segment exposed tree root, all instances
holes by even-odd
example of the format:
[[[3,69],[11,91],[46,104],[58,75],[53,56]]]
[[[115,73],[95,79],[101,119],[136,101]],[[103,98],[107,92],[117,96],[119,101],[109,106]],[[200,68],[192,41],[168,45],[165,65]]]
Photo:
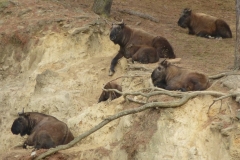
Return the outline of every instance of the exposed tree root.
[[[239,96],[240,94],[240,92],[237,92],[223,96],[220,97],[213,100],[212,104],[210,105],[207,113],[209,113],[209,111],[212,105],[216,102],[220,100],[221,100],[221,105],[219,111],[220,113],[222,105],[222,100],[226,98]],[[232,112],[231,109],[230,111]]]
[[[58,151],[70,148],[83,139],[101,128],[110,122],[126,115],[133,114],[144,111],[145,110],[158,107],[159,108],[175,108],[180,106],[184,104],[189,100],[197,96],[202,95],[210,95],[215,97],[219,97],[214,100],[214,103],[219,100],[230,97],[233,97],[237,95],[240,95],[240,93],[235,93],[229,94],[213,91],[203,91],[185,92],[169,91],[159,88],[154,88],[156,87],[152,88],[146,88],[139,90],[135,92],[121,92],[115,89],[107,89],[109,90],[104,89],[102,90],[109,91],[114,91],[118,93],[122,94],[125,100],[128,101],[136,103],[141,104],[141,106],[137,108],[122,111],[105,119],[94,127],[87,131],[77,137],[67,145],[62,145],[55,148],[51,149],[35,158],[35,160],[43,159],[44,158]],[[164,101],[158,102],[148,102],[149,97],[154,96],[155,95],[167,95],[176,98],[175,100],[168,101],[162,102]],[[146,98],[147,99],[145,102],[134,100],[130,98],[126,97],[129,95],[138,96],[142,96]],[[212,103],[209,107],[210,110],[210,108],[213,104]]]

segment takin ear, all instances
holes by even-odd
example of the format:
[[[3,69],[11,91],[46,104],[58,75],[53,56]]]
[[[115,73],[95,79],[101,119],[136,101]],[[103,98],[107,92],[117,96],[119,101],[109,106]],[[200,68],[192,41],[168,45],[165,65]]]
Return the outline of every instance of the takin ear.
[[[24,117],[26,117],[26,118],[30,116],[30,113],[25,113]]]
[[[124,22],[123,24],[119,24],[120,28],[123,29],[125,25]]]
[[[18,115],[23,117],[25,118],[28,118],[30,115],[30,113],[24,113],[20,115]]]

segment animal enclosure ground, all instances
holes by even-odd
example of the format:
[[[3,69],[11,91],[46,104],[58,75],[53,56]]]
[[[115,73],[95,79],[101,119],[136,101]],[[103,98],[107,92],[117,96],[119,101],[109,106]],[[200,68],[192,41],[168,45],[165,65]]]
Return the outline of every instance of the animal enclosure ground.
[[[210,75],[229,70],[233,66],[236,32],[235,2],[231,0],[219,0],[215,1],[199,0],[187,0],[183,1],[169,0],[113,0],[109,22],[121,21],[123,19],[126,24],[134,28],[139,28],[145,30],[151,34],[163,36],[170,42],[174,49],[176,56],[182,60],[177,65],[187,69],[194,70]],[[54,36],[54,32],[62,35],[65,37],[75,31],[70,32],[68,28],[77,28],[95,21],[97,16],[92,13],[91,8],[94,0],[58,0],[33,1],[31,0],[14,1],[1,0],[0,3],[0,24],[5,24],[0,26],[1,37],[0,49],[5,51],[12,50],[7,43],[13,43],[15,48],[13,49],[12,56],[16,63],[15,69],[7,68],[5,64],[0,64],[1,79],[7,78],[14,82],[5,82],[9,85],[1,85],[3,91],[8,91],[7,95],[19,96],[22,100],[9,102],[1,97],[3,107],[0,113],[7,113],[12,114],[19,111],[17,107],[23,107],[23,101],[27,98],[22,95],[15,85],[16,81],[22,77],[21,73],[27,68],[23,68],[17,63],[29,58],[29,69],[35,66],[34,60],[41,59],[41,53],[30,58],[19,52],[28,50],[29,46],[25,46],[31,37],[33,43],[40,46],[39,39],[49,34]],[[48,101],[48,93],[45,97],[45,92],[48,91],[52,94],[59,94],[54,89],[59,88],[64,91],[64,95],[56,98],[63,99],[72,99],[71,95],[77,95],[72,103],[66,105],[74,108],[68,110],[60,109],[58,102],[55,106],[54,99],[51,104],[55,110],[64,112],[57,115],[64,120],[70,119],[68,112],[81,113],[85,110],[90,110],[89,112],[97,112],[93,109],[100,107],[98,116],[91,114],[87,116],[91,118],[93,124],[86,126],[88,119],[79,122],[80,127],[76,129],[77,134],[93,126],[97,118],[113,114],[113,107],[118,108],[113,101],[112,106],[105,106],[109,103],[104,103],[97,106],[98,98],[101,92],[101,84],[122,75],[121,71],[118,67],[115,74],[112,78],[108,76],[108,69],[110,65],[110,59],[116,55],[117,51],[109,54],[105,57],[99,54],[101,44],[97,41],[102,38],[93,35],[88,39],[84,39],[85,34],[82,34],[83,39],[88,43],[88,51],[94,52],[95,56],[91,60],[91,64],[88,64],[85,60],[87,56],[74,59],[74,56],[66,55],[65,61],[58,61],[62,55],[61,53],[49,53],[55,55],[49,58],[49,62],[52,57],[54,62],[40,67],[38,79],[30,81],[29,86],[36,83],[34,96]],[[206,39],[187,34],[188,30],[180,27],[176,24],[182,11],[185,7],[191,7],[192,10],[212,15],[225,20],[229,24],[233,34],[233,38],[229,39]],[[152,137],[157,129],[157,120],[162,117],[163,109],[158,112],[150,111],[133,116],[133,127],[127,132],[123,132],[125,141],[122,147],[125,148],[130,158],[134,157],[137,149],[150,141]],[[76,148],[70,151],[64,151],[65,156],[74,157],[83,154],[92,155],[91,140],[95,138],[93,136],[82,141],[80,145],[87,148],[85,152],[82,150],[78,152]],[[159,20],[159,23],[121,12],[123,10],[128,10],[135,11],[150,15]],[[53,47],[56,52],[58,47],[67,47],[57,35],[55,39],[50,39],[46,49]],[[99,155],[107,155],[112,151],[104,148],[98,144],[94,151],[97,159]],[[23,150],[11,148],[15,151],[5,157],[10,159],[19,154]],[[3,124],[4,128],[8,127],[9,119],[4,115],[0,122]],[[226,92],[227,90],[218,83],[211,89]],[[15,159],[30,159],[29,155],[30,149],[25,153]],[[125,108],[115,109],[119,110],[137,107],[137,104],[126,105]],[[154,69],[157,63],[143,65],[147,68]],[[40,108],[34,108],[45,112],[48,108],[39,104]],[[199,99],[192,101],[194,107],[198,108]],[[99,135],[108,135],[106,130],[100,131]],[[108,141],[110,136],[106,136],[99,141]],[[164,100],[172,100],[170,97],[160,96]],[[81,28],[85,33],[89,33],[87,28]],[[58,159],[68,159],[57,154]],[[157,96],[150,99],[154,101],[160,98]],[[4,131],[5,136],[9,136],[9,131]],[[146,77],[150,75],[150,72],[144,72]],[[134,85],[142,84],[141,79]],[[82,43],[72,38],[72,42]],[[232,104],[233,109],[237,109],[236,104]],[[65,94],[68,91],[75,92],[72,94]],[[19,88],[26,95],[29,93]],[[208,102],[212,102],[211,98],[207,97]],[[111,146],[118,146],[115,141]],[[61,44],[56,46],[50,46],[50,44]],[[71,49],[72,43],[67,43],[67,44]],[[49,69],[53,71],[41,73]],[[77,54],[81,54],[81,52],[76,49]],[[5,58],[7,64],[10,58]],[[116,65],[126,65],[121,62]],[[60,87],[52,83],[61,84]],[[82,60],[80,65],[76,62]],[[21,104],[16,107],[14,103]],[[145,135],[146,128],[149,132]],[[136,73],[130,69],[130,73]],[[55,40],[57,43],[50,43]],[[115,130],[113,127],[108,130]],[[48,87],[40,88],[44,85]],[[123,85],[123,90],[127,88]],[[28,77],[30,80],[35,78]],[[126,80],[125,84],[130,83]],[[11,142],[13,147],[15,143]],[[147,119],[150,114],[151,118]],[[134,135],[137,130],[138,134]],[[144,136],[144,140],[140,139]],[[50,80],[46,82],[43,80]]]

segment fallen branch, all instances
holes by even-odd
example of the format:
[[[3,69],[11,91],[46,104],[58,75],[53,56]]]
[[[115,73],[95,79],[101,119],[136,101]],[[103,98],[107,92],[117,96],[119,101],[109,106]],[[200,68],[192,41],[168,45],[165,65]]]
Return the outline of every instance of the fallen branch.
[[[104,126],[110,122],[121,117],[131,114],[134,114],[152,108],[157,108],[155,107],[162,108],[175,108],[180,106],[184,104],[189,100],[199,95],[210,95],[220,97],[225,97],[229,96],[225,94],[220,92],[210,91],[205,91],[185,92],[178,92],[163,90],[159,90],[156,88],[152,88],[156,91],[153,91],[149,93],[140,93],[142,92],[127,93],[121,92],[117,90],[113,89],[109,89],[109,91],[111,90],[116,92],[120,92],[121,94],[125,96],[130,95],[141,95],[145,97],[147,97],[151,95],[155,95],[162,94],[169,95],[174,97],[178,97],[178,99],[173,101],[161,102],[152,102],[144,104],[140,107],[123,111],[120,112],[107,118],[98,124],[94,127],[75,138],[74,140],[69,143],[65,145],[61,145],[55,148],[51,149],[35,158],[35,160],[43,159],[44,158],[61,150],[67,149],[73,146],[80,141],[86,137],[90,135]],[[137,101],[132,101],[137,103],[139,102]]]
[[[120,12],[125,13],[132,15],[135,15],[145,19],[148,19],[154,22],[159,23],[159,19],[155,18],[151,16],[150,15],[135,11],[127,10],[119,10]]]
[[[135,70],[133,69],[137,70],[141,70],[148,71],[152,72],[153,70],[154,69],[150,69],[142,66],[131,66],[130,64],[129,69]]]
[[[106,83],[106,84],[110,82],[114,81],[121,78],[126,78],[139,77],[144,77],[140,75],[132,75],[130,76],[121,76],[114,79]]]
[[[234,93],[222,96],[213,100],[212,104],[210,105],[207,113],[208,114],[211,107],[214,103],[220,100],[221,100],[221,105],[219,111],[220,113],[222,105],[222,100],[226,98],[232,97],[236,97],[236,96],[240,95],[240,93],[238,92],[236,92]]]
[[[110,24],[105,18],[104,20],[106,23],[107,24],[110,26],[112,26],[111,22]]]
[[[226,72],[215,75],[209,76],[209,79],[217,79],[221,78],[225,76],[232,75],[240,75],[240,73],[239,73],[236,71],[229,71],[231,72]]]

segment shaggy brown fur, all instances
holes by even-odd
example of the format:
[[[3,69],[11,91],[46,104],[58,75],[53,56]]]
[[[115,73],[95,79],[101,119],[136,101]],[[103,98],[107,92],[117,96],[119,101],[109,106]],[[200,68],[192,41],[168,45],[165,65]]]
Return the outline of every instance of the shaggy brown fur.
[[[159,57],[155,48],[147,46],[142,45],[138,45],[130,44],[130,45],[126,47],[125,51],[125,55],[129,57],[132,57],[132,62],[137,61],[144,64],[151,63],[153,63],[158,62],[159,58]]]
[[[197,35],[198,36],[208,38],[212,37],[219,38],[217,37],[228,38],[232,38],[232,33],[229,26],[225,21],[209,15],[207,15],[203,13],[195,13],[191,11],[192,10],[187,8],[185,9],[184,9],[182,14],[178,21],[178,25],[183,28],[188,28],[189,32],[189,34]]]
[[[109,73],[109,75],[113,75],[114,71],[114,69],[119,59],[123,57],[128,58],[130,58],[126,55],[125,51],[126,47],[130,45],[130,44],[141,45],[146,45],[151,47],[157,46],[156,50],[159,55],[159,57],[171,58],[175,58],[176,57],[173,51],[173,49],[169,42],[164,38],[162,38],[157,41],[156,40],[153,46],[153,40],[155,36],[141,30],[139,30],[133,29],[125,25],[122,20],[122,22],[117,24],[113,24],[111,29],[110,36],[110,40],[116,44],[120,45],[120,50],[119,50],[117,55],[112,59],[110,68]]]
[[[116,92],[112,91],[106,92],[108,91],[102,91],[102,92],[99,98],[98,103],[102,101],[105,101],[109,99],[110,98],[112,100],[117,98],[121,96],[122,95]],[[114,89],[118,90],[122,92],[122,87],[114,82],[108,82],[104,87],[104,89]]]
[[[35,112],[28,112],[24,113],[21,113],[17,119],[15,119],[12,125],[11,129],[12,133],[17,135],[19,134],[22,136],[27,135],[25,134],[29,135],[25,142],[24,141],[23,147],[26,148],[26,146],[34,146],[35,149],[42,149],[40,148],[46,149],[56,147],[56,146],[66,144],[73,140],[74,138],[71,132],[65,123],[59,120],[52,116],[39,113]]]
[[[200,73],[187,71],[180,68],[164,60],[165,61],[161,62],[159,66],[152,72],[151,77],[153,84],[158,87],[161,88],[169,90],[173,90],[190,91],[204,90],[208,88],[210,85],[208,77],[205,75]]]

